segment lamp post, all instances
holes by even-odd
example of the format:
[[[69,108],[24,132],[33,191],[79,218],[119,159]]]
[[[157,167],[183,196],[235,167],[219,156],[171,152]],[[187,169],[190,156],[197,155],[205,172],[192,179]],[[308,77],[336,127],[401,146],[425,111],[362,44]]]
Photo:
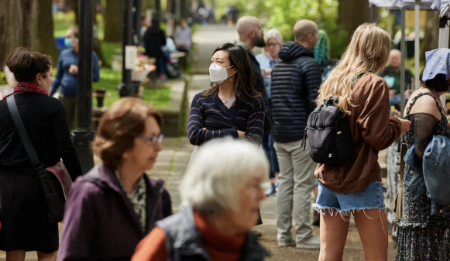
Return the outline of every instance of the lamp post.
[[[132,82],[132,72],[130,68],[127,68],[127,50],[126,46],[138,46],[140,42],[141,11],[141,0],[128,0],[124,1],[123,0],[124,8],[123,39],[123,44],[122,51],[123,55],[122,76],[122,83],[118,86],[119,92],[119,96],[122,97],[132,96],[136,94],[138,90],[140,82]]]
[[[132,88],[131,79],[131,70],[127,69],[125,65],[126,65],[126,45],[132,45],[132,34],[133,36],[132,27],[132,15],[133,1],[123,1],[124,7],[124,12],[123,35],[123,42],[122,51],[123,55],[122,76],[122,82],[119,86],[119,93],[120,97],[131,96],[133,92]]]
[[[77,113],[77,128],[71,133],[74,146],[76,150],[81,163],[83,173],[87,172],[94,166],[93,153],[91,146],[91,142],[93,141],[95,134],[90,128],[91,124],[92,101],[93,59],[93,5],[91,0],[79,1],[79,17],[78,21],[79,25],[79,50],[78,54],[79,66],[78,76]]]

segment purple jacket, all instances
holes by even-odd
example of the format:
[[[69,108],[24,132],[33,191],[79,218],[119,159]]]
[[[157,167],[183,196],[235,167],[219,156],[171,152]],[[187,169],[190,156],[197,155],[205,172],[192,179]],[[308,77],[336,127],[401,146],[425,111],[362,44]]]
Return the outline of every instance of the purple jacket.
[[[172,214],[170,194],[163,188],[164,184],[162,180],[155,181],[144,175],[147,188],[147,223],[146,234],[142,231],[138,218],[134,211],[131,203],[122,189],[115,173],[115,168],[102,165],[93,168],[90,172],[76,180],[67,200],[64,219],[64,227],[58,260],[98,260],[102,259],[113,260],[130,260],[138,243],[148,234],[156,222]],[[154,216],[152,221],[153,212]]]

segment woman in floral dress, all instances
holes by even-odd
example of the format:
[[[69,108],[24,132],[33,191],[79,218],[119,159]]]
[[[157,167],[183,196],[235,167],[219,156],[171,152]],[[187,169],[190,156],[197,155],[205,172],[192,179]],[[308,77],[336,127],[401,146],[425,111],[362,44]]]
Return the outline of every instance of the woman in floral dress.
[[[442,48],[435,50],[426,53],[426,66],[421,76],[422,87],[415,92],[408,101],[405,111],[406,118],[412,122],[410,130],[405,134],[404,139],[407,144],[408,149],[414,145],[415,155],[421,163],[424,152],[434,135],[439,135],[450,138],[450,128],[441,103],[439,97],[448,91],[450,62],[450,50]],[[450,206],[445,206],[435,215],[431,215],[431,200],[425,196],[419,196],[409,192],[407,185],[404,180],[402,217],[399,223],[397,261],[421,261],[450,260],[450,243],[448,237],[450,226]],[[418,175],[406,164],[404,175],[406,180],[409,175]]]

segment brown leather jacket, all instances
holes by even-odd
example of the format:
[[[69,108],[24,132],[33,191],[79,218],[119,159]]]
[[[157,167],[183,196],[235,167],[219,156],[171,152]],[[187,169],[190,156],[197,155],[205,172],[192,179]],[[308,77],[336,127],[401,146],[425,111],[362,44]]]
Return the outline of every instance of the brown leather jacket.
[[[354,142],[358,141],[362,137],[363,141],[361,145],[357,148],[353,156],[342,166],[331,166],[320,164],[316,167],[315,175],[323,185],[335,192],[340,193],[348,193],[365,190],[368,185],[374,181],[381,181],[381,170],[378,160],[378,155],[379,151],[387,148],[401,135],[401,125],[399,119],[390,117],[389,90],[385,80],[374,74],[369,74],[358,80],[352,87],[352,102],[356,107],[351,106],[350,123]]]

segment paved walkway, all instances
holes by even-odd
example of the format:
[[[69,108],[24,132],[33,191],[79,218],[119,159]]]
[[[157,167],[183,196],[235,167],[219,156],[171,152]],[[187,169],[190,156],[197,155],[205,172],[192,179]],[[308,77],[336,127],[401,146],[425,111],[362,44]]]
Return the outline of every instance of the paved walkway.
[[[160,152],[158,160],[153,169],[147,173],[153,178],[160,178],[164,180],[172,198],[174,212],[178,210],[180,203],[180,196],[178,191],[178,187],[187,167],[193,146],[189,144],[187,137],[180,137],[178,138],[166,138],[163,143],[163,150]],[[319,250],[299,250],[294,247],[284,248],[277,247],[275,219],[276,197],[269,197],[262,203],[261,212],[264,224],[255,228],[263,234],[261,241],[264,246],[271,251],[272,257],[267,260],[282,261],[292,261],[296,260],[305,261],[316,261],[318,258]],[[194,40],[197,44],[197,59],[194,65],[194,71],[208,72],[209,62],[210,57],[215,47],[219,44],[228,41],[233,41],[237,39],[237,35],[234,31],[235,29],[222,26],[209,26],[202,29],[194,36]],[[345,247],[343,260],[354,261],[364,260],[361,242],[355,226],[353,220],[349,229],[347,242]],[[188,93],[188,107],[196,93],[209,88],[209,75],[206,74],[202,75],[191,75]],[[388,260],[395,260],[395,244],[390,239]],[[36,253],[29,253],[26,260],[36,260]],[[319,235],[319,228],[315,227],[313,232]],[[4,259],[4,253],[0,251],[0,261]],[[264,186],[268,186],[267,182]]]

